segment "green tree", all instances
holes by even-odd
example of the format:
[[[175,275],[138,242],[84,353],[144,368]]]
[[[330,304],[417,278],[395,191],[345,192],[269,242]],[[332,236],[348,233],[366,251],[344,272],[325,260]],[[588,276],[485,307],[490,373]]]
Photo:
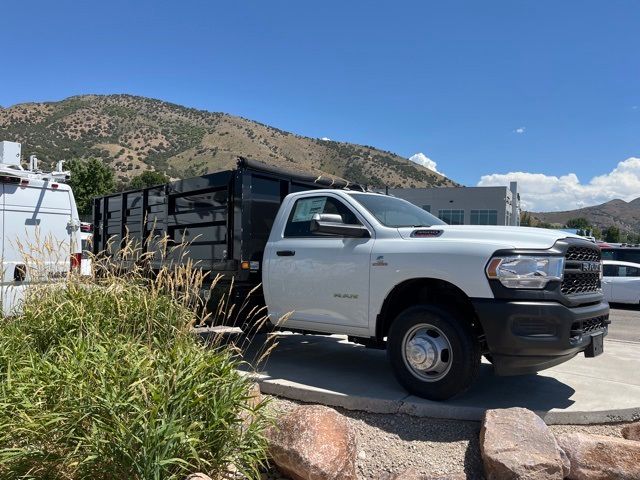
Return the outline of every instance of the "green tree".
[[[629,243],[636,244],[640,243],[640,235],[632,232],[630,232],[626,234],[626,241]]]
[[[558,226],[547,222],[538,221],[538,222],[533,225],[534,226],[537,228],[551,229],[555,229],[559,228]]]
[[[532,221],[530,213],[526,211],[522,211],[520,217],[520,225],[523,226],[530,226],[532,225]]]
[[[129,184],[129,189],[137,189],[149,187],[166,183],[169,181],[169,177],[165,173],[156,171],[146,171],[132,178]]]
[[[611,242],[615,243],[620,242],[620,232],[619,228],[614,226],[611,226],[606,229],[605,229],[603,233],[604,239],[607,242]]]
[[[568,220],[566,224],[566,228],[585,229],[590,228],[590,224],[588,220],[585,218],[582,217],[578,218],[573,218]]]
[[[71,177],[68,182],[73,191],[80,217],[86,217],[92,214],[93,198],[115,192],[115,179],[113,171],[99,159],[93,158],[87,159],[75,159],[68,162],[66,166],[71,171]]]

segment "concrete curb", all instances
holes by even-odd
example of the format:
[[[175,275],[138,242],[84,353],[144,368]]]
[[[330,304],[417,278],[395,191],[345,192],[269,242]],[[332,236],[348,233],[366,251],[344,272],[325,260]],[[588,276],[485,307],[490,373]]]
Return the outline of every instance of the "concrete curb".
[[[308,403],[316,403],[336,407],[340,407],[350,410],[357,410],[380,414],[398,413],[402,407],[402,402],[393,400],[389,400],[367,397],[361,397],[349,395],[345,395],[338,393],[314,388],[282,380],[258,379],[261,392],[265,394],[283,397]]]

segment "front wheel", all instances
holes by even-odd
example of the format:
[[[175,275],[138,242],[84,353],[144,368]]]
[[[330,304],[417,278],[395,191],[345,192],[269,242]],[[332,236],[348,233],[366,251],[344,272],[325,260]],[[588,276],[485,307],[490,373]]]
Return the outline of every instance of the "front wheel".
[[[400,313],[391,326],[387,340],[387,354],[395,375],[400,384],[412,394],[434,400],[445,400],[466,390],[472,383],[478,373],[480,361],[480,347],[468,322],[442,307],[421,305],[412,307]]]

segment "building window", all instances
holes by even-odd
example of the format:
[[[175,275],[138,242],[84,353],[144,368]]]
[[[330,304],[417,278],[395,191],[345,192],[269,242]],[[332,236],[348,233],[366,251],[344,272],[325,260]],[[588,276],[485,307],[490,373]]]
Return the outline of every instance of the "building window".
[[[431,205],[424,205],[422,206],[423,210],[424,210],[430,213],[431,211]]]
[[[470,225],[497,225],[497,210],[470,210]]]
[[[438,217],[442,220],[451,225],[460,225],[464,224],[464,210],[444,209],[446,210],[439,210]]]

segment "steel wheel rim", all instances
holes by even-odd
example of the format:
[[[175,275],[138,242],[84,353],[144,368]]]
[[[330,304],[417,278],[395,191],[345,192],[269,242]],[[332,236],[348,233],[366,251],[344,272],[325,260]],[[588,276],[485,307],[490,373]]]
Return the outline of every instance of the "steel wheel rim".
[[[453,354],[450,341],[441,329],[427,323],[423,323],[415,326],[406,333],[402,342],[402,356],[406,367],[416,378],[426,382],[437,382],[447,375],[452,366]]]

